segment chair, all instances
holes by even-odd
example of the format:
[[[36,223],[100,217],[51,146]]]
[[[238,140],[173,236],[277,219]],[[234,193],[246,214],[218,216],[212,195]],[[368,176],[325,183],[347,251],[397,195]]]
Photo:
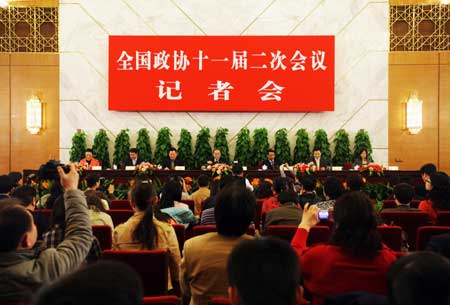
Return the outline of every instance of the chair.
[[[425,226],[429,223],[428,216],[426,213],[419,211],[407,211],[385,210],[381,212],[381,216],[384,221],[387,225],[391,225],[400,226],[407,235],[407,240],[411,247],[411,249],[415,249],[417,228],[421,226]]]
[[[381,237],[384,244],[388,246],[391,249],[395,251],[401,251],[402,241],[402,228],[398,226],[379,226],[378,225],[377,230]]]
[[[172,224],[173,229],[174,228],[177,238],[179,246],[180,252],[182,253],[184,245],[186,238],[185,226],[182,224]]]
[[[416,249],[419,250],[425,250],[428,244],[428,243],[432,236],[437,235],[448,233],[450,233],[450,226],[424,226],[417,229],[417,245]]]
[[[198,225],[193,227],[193,232],[192,237],[193,237],[213,232],[217,232],[217,230],[216,226],[212,225]],[[246,234],[254,236],[255,234],[255,228],[251,226],[248,227]]]
[[[229,305],[231,304],[228,298],[216,297],[214,297],[210,299],[209,305]]]
[[[94,225],[96,226],[92,226],[92,231],[94,236],[99,240],[102,250],[110,250],[112,247],[112,231],[110,226],[104,225]]]
[[[175,296],[158,296],[156,297],[144,297],[143,300],[142,305],[180,305],[180,303],[181,303],[179,298]]]
[[[413,208],[418,208],[419,204],[420,204],[420,200],[412,200],[411,203],[410,207],[411,206]]]
[[[450,226],[450,211],[441,211],[437,212],[437,225],[442,226]]]
[[[195,210],[195,205],[194,200],[190,200],[186,199],[185,200],[181,200],[181,202],[186,204],[190,207],[189,208],[192,212],[193,214]]]
[[[384,200],[382,209],[384,210],[385,209],[392,208],[396,208],[397,206],[395,202],[395,200]]]
[[[131,251],[119,251],[107,250],[102,252],[105,260],[113,260],[122,262],[133,268],[140,276],[142,280],[144,291],[144,296],[158,296],[167,295],[168,285],[168,261],[169,259],[167,250],[153,250]]]
[[[115,210],[130,210],[132,209],[130,204],[129,200],[112,200],[110,205],[110,209]]]
[[[298,226],[286,225],[274,225],[272,226],[268,226],[265,233],[266,236],[274,236],[285,240],[290,243],[292,240],[297,230]],[[328,242],[331,236],[331,232],[328,226],[315,226],[311,228],[308,236],[307,243],[308,246],[312,246],[319,243],[324,243]]]
[[[107,210],[109,211],[104,211],[111,216],[113,223],[115,227],[125,222],[134,214],[133,210]]]

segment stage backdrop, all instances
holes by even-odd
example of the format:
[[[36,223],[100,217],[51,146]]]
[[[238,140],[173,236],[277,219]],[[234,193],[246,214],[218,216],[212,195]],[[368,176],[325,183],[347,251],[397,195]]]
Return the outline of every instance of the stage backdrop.
[[[108,131],[112,141],[121,128],[129,128],[132,135],[132,146],[135,142],[137,130],[143,127],[149,128],[154,145],[157,129],[167,126],[172,129],[174,145],[178,140],[180,129],[185,128],[191,131],[194,137],[202,126],[210,127],[213,135],[219,126],[230,129],[229,141],[233,156],[236,135],[240,128],[247,126],[252,132],[255,128],[266,127],[272,136],[279,128],[288,128],[293,150],[295,134],[299,128],[305,128],[311,132],[324,127],[331,140],[338,129],[343,128],[350,132],[353,137],[358,129],[365,128],[370,132],[374,149],[374,160],[387,165],[388,133],[387,96],[389,32],[388,27],[389,2],[376,0],[245,0],[153,0],[61,0],[60,5],[60,122],[61,126],[60,139],[61,159],[67,161],[73,133],[80,127],[88,133],[91,142],[95,132],[102,128]],[[108,110],[108,35],[335,35],[335,111],[318,113],[274,113],[240,112],[236,113],[164,112],[117,112]]]

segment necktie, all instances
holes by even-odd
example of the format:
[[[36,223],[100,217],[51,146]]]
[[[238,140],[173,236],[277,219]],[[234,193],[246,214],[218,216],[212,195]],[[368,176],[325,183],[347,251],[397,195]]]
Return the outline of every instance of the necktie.
[[[171,169],[174,169],[174,162],[172,159],[171,164]]]

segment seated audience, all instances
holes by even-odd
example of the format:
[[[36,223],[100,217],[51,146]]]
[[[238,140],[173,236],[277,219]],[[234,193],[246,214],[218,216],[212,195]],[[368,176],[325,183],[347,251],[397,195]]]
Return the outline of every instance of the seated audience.
[[[243,174],[243,170],[242,166],[238,163],[237,163],[232,166],[232,172],[233,176],[237,177],[241,177],[245,182],[245,187],[251,191],[255,190],[247,178],[245,178]]]
[[[313,304],[321,304],[325,298],[356,291],[362,291],[377,294],[386,294],[385,276],[389,267],[396,259],[395,253],[383,244],[377,230],[377,221],[373,205],[367,195],[361,192],[350,192],[340,197],[336,202],[334,208],[334,218],[336,226],[329,243],[307,248],[306,243],[310,229],[319,222],[318,216],[319,208],[314,205],[305,206],[302,220],[294,237],[291,244],[299,255],[305,288],[313,295]]]
[[[96,196],[91,196],[91,195],[86,197],[86,200],[88,205],[90,217],[90,221],[92,226],[97,225],[106,225],[110,227],[111,227],[112,232],[114,231],[114,227],[112,219],[110,215],[106,213],[105,212],[104,206],[101,200]]]
[[[289,182],[287,178],[280,177],[276,177],[274,181],[273,186],[273,195],[270,197],[264,200],[262,204],[262,214],[266,213],[272,209],[279,207],[278,199],[277,198],[279,193],[281,193],[281,192],[289,189]]]
[[[67,226],[66,225],[66,212],[64,198],[65,197],[61,196],[55,201],[50,219],[50,225],[47,231],[42,236],[43,241],[41,245],[41,249],[53,248],[57,248],[58,245],[64,241]],[[102,250],[99,241],[94,235],[91,239],[91,247],[89,252],[86,257],[86,261],[88,264],[93,263],[99,260],[102,256]]]
[[[445,234],[437,235],[431,237],[429,242],[427,246],[427,250],[437,253],[450,259],[450,233]]]
[[[180,285],[183,296],[190,299],[190,305],[206,305],[211,297],[226,297],[227,293],[228,283],[226,269],[226,264],[230,252],[241,240],[253,238],[245,233],[254,217],[256,200],[252,192],[237,184],[232,183],[226,187],[217,195],[216,200],[215,215],[217,227],[217,232],[209,233],[186,240],[184,247],[183,256],[180,267]]]
[[[128,166],[133,166],[135,167],[139,165],[146,160],[141,159],[139,156],[138,150],[135,148],[131,148],[129,152],[129,156],[122,162],[122,168],[126,168]]]
[[[18,187],[23,185],[23,177],[21,173],[19,172],[10,172],[8,175],[14,188]]]
[[[326,200],[324,201],[317,202],[316,205],[319,209],[323,210],[327,210],[332,207],[333,207],[337,199],[344,193],[344,189],[341,181],[337,178],[333,176],[329,176],[325,181],[323,185],[323,194]]]
[[[427,163],[420,168],[420,174],[422,179],[424,183],[429,182],[430,178],[431,175],[437,172],[437,168],[434,164],[430,163]]]
[[[353,174],[349,174],[346,179],[346,185],[347,191],[361,191],[361,190],[364,185],[364,181],[362,176],[358,173],[351,173]]]
[[[227,266],[229,283],[228,295],[232,305],[297,305],[302,304],[302,298],[303,290],[301,286],[301,272],[297,256],[295,252],[286,242],[273,238],[260,238],[252,240],[243,241],[233,249],[229,257]]]
[[[168,156],[162,161],[161,165],[162,169],[169,170],[174,170],[176,166],[184,166],[184,162],[178,156],[177,148],[171,147],[168,152]]]
[[[303,209],[299,206],[299,199],[297,194],[292,190],[287,190],[281,192],[278,196],[278,200],[280,204],[280,207],[273,209],[266,213],[265,220],[265,231],[268,226],[275,225],[298,225],[301,221]]]
[[[136,271],[127,265],[122,263],[111,261],[105,261],[89,266],[55,282],[40,291],[33,305],[97,305],[101,304],[116,305],[142,305],[143,291],[141,280]]]
[[[55,181],[50,182],[50,193],[46,195],[41,197],[37,207],[40,209],[52,209],[54,204],[57,199],[58,198],[63,195],[64,191],[64,189],[63,188],[59,182],[55,180]]]
[[[450,183],[449,178],[446,173],[441,172],[437,172],[430,175],[430,179],[426,181],[425,185],[427,190],[429,191],[428,199],[420,202],[419,209],[427,213],[431,222],[435,224],[437,220],[437,212],[441,210],[450,210]]]
[[[85,158],[81,159],[79,163],[82,169],[87,170],[92,170],[92,167],[96,167],[101,166],[101,164],[99,160],[94,158],[93,155],[93,150],[89,148],[85,150]]]
[[[163,249],[169,251],[169,291],[173,286],[177,287],[179,273],[180,253],[179,246],[174,228],[167,222],[159,220],[162,216],[158,215],[158,211],[154,209],[153,202],[156,198],[152,184],[148,181],[143,181],[136,184],[131,191],[131,205],[135,213],[128,221],[116,227],[113,236],[113,249],[122,250],[140,250]]]
[[[300,197],[299,202],[302,208],[303,207],[304,207],[306,203],[310,203],[313,204],[318,202],[322,199],[317,195],[315,190],[316,188],[316,184],[317,182],[315,178],[310,176],[305,176],[302,180],[302,187],[300,193]]]
[[[75,168],[72,164],[68,175],[58,166],[61,183],[65,189],[64,198],[66,206],[66,231],[64,240],[55,248],[50,248],[39,251],[32,250],[37,238],[37,231],[33,219],[27,209],[8,199],[3,201],[0,207],[0,302],[6,302],[29,301],[33,293],[44,284],[48,284],[80,267],[89,251],[92,241],[92,234],[86,202],[82,192],[77,190],[79,178]]]
[[[34,222],[37,228],[38,234],[37,238],[40,240],[42,239],[42,235],[49,226],[48,217],[42,215],[42,213],[38,210],[36,210],[36,191],[32,186],[24,185],[17,188],[12,192],[11,197],[15,198],[19,200],[21,205],[25,207],[27,210],[31,211],[33,216]]]
[[[389,305],[448,305],[450,302],[450,263],[448,259],[431,252],[416,252],[400,258],[392,264],[388,272]]]
[[[414,189],[410,184],[404,183],[398,183],[393,190],[394,198],[397,208],[387,209],[384,210],[395,210],[418,211],[418,209],[414,208],[411,207],[411,201],[413,200],[414,196]]]
[[[195,216],[199,216],[201,212],[202,207],[202,203],[208,198],[210,197],[211,193],[211,192],[208,187],[209,183],[209,177],[205,175],[200,175],[197,180],[198,186],[199,186],[198,190],[193,193],[192,192],[191,198],[194,202],[194,212]]]
[[[197,221],[193,213],[189,208],[187,204],[180,202],[181,198],[182,188],[180,184],[176,181],[169,181],[164,185],[159,206],[160,211],[164,213],[169,215],[176,223],[187,225],[191,224],[195,224]]]
[[[213,182],[213,186],[212,190],[211,195],[207,200],[206,198],[204,205],[204,209],[201,216],[200,223],[202,225],[216,225],[215,212],[214,208],[216,203],[215,199],[220,190],[224,188],[229,184],[233,183],[235,181],[231,175],[224,175],[218,180]],[[214,185],[217,181],[217,188],[214,187]]]
[[[264,180],[259,183],[259,184],[256,191],[256,195],[257,199],[265,199],[269,198],[273,196],[272,183]]]
[[[1,175],[0,178],[0,200],[5,198],[9,198],[10,196],[10,194],[9,194],[13,187],[13,183],[8,175]]]
[[[107,196],[106,196],[104,192],[97,190],[100,186],[100,177],[98,174],[94,173],[90,173],[86,176],[85,180],[87,185],[87,189],[85,191],[85,195],[88,196],[95,196],[102,200],[103,209],[105,210],[109,210],[109,200]]]

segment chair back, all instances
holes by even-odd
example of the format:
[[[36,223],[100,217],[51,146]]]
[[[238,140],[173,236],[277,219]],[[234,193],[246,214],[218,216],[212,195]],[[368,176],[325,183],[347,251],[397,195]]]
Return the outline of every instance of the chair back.
[[[417,250],[425,250],[432,236],[450,233],[450,226],[424,226],[417,229]]]
[[[384,221],[387,225],[391,225],[400,226],[407,236],[407,240],[411,248],[411,249],[415,249],[416,243],[416,238],[417,228],[421,226],[426,226],[429,222],[428,218],[428,214],[420,211],[408,211],[386,210],[381,212],[381,216]]]
[[[140,276],[143,284],[144,292],[144,296],[158,296],[167,295],[168,285],[168,263],[169,259],[167,250],[156,250],[128,251],[124,250],[118,251],[109,250],[103,251],[103,257],[107,260],[113,260],[122,262],[133,268]]]
[[[378,226],[377,229],[378,233],[379,233],[384,244],[394,251],[401,251],[402,243],[402,228],[398,226]]]
[[[110,204],[110,209],[115,210],[130,210],[132,209],[130,204],[129,200],[112,200]]]
[[[437,225],[442,226],[450,226],[450,211],[441,211],[437,212]]]
[[[112,247],[112,231],[110,226],[104,225],[93,225],[92,228],[93,235],[97,238],[100,244],[102,250],[110,250]]]
[[[186,239],[186,230],[184,225],[182,224],[172,224],[173,229],[174,228],[177,238],[179,246],[180,252],[182,253],[184,245],[184,243]]]
[[[106,210],[108,211],[104,211],[111,216],[114,226],[115,227],[125,222],[134,214],[133,210]]]
[[[154,297],[144,297],[143,300],[142,305],[180,305],[181,303],[179,298],[175,296],[158,296]]]
[[[299,226],[285,225],[274,225],[272,226],[268,226],[265,233],[266,236],[274,236],[279,238],[285,240],[290,243],[292,240]],[[307,245],[312,246],[319,243],[324,243],[328,242],[331,236],[331,232],[328,226],[313,226],[308,234]]]
[[[383,205],[382,209],[396,208],[397,206],[395,202],[395,200],[385,200],[383,201]]]

